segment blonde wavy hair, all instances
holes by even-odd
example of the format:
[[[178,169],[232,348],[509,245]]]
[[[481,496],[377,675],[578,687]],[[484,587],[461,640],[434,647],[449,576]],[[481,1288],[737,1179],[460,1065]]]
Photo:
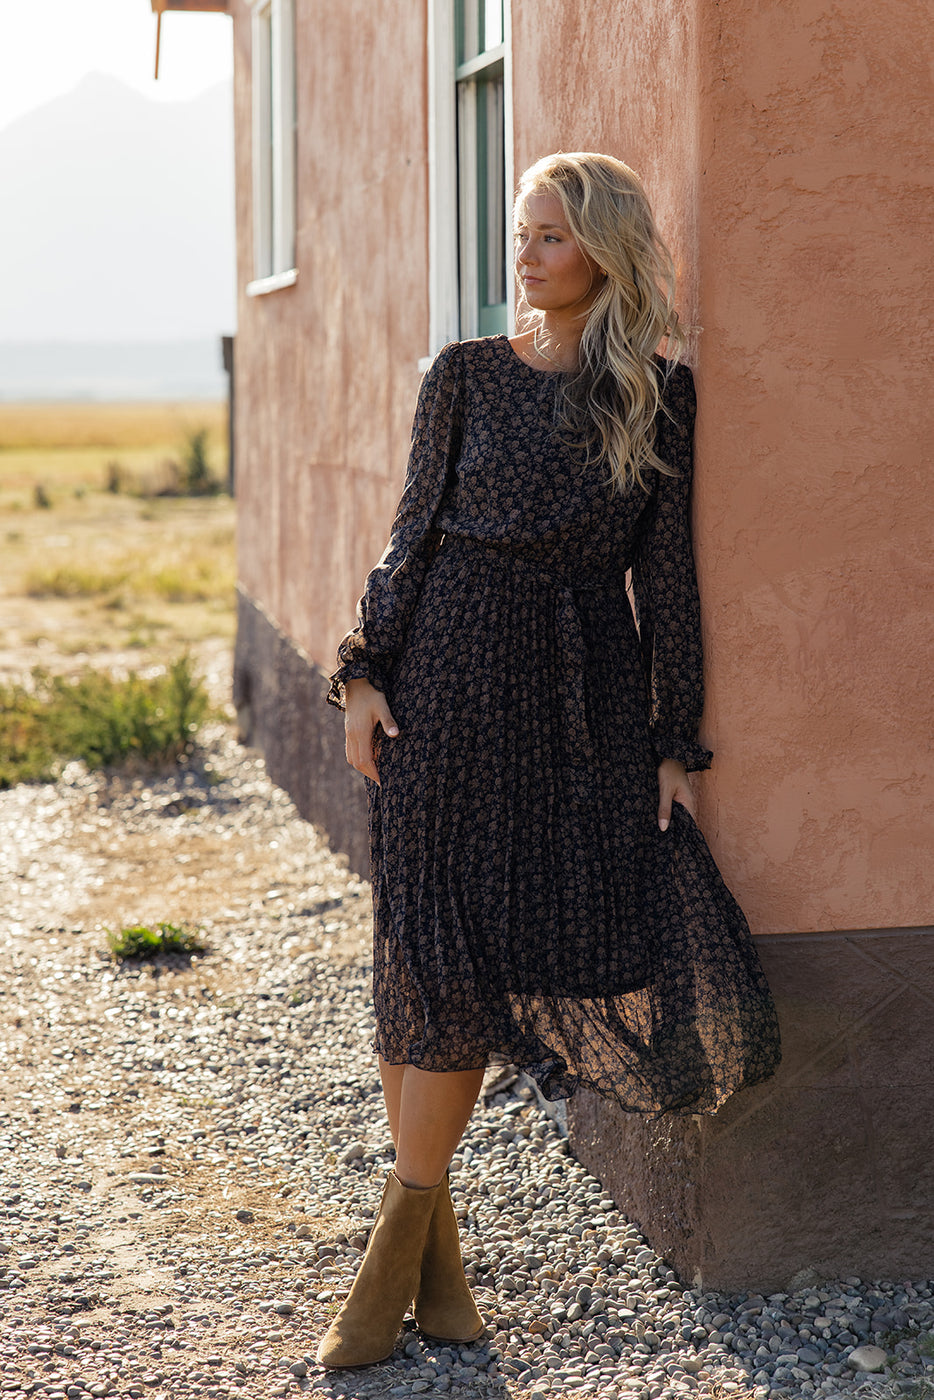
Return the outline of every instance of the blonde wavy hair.
[[[526,198],[534,194],[553,195],[560,201],[568,227],[580,248],[607,274],[587,317],[580,343],[580,370],[563,383],[557,413],[562,434],[584,452],[586,461],[607,464],[612,488],[624,494],[635,487],[650,490],[649,471],[676,474],[654,451],[657,414],[665,409],[662,401],[663,371],[655,355],[664,340],[669,365],[682,355],[686,337],[674,305],[676,277],[673,259],[660,235],[640,178],[625,163],[607,155],[591,153],[556,153],[539,160],[521,176],[514,207],[516,224],[522,220]]]

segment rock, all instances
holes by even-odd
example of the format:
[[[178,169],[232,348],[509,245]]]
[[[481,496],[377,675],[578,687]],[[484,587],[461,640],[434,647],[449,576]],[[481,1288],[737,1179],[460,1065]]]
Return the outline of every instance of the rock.
[[[848,1365],[861,1372],[869,1373],[883,1371],[887,1358],[886,1352],[879,1347],[871,1345],[863,1345],[855,1348],[847,1358]]]
[[[80,821],[108,823],[150,842],[166,796],[181,794],[172,851],[196,848],[199,836],[288,861],[266,875],[237,908],[219,908],[218,980],[190,986],[170,973],[84,961],[89,945],[53,948],[33,930],[28,962],[16,963],[0,945],[0,990],[55,1025],[54,1037],[29,1044],[59,1118],[33,1111],[42,1099],[16,1101],[0,1128],[0,1151],[23,1179],[4,1181],[5,1216],[0,1227],[0,1312],[0,1389],[12,1395],[26,1366],[35,1370],[34,1397],[79,1400],[113,1368],[109,1397],[263,1395],[341,1397],[516,1393],[537,1400],[582,1393],[594,1400],[721,1395],[830,1400],[865,1380],[855,1360],[877,1333],[906,1330],[897,1354],[901,1389],[917,1388],[926,1366],[906,1329],[934,1331],[934,1289],[928,1284],[846,1282],[748,1298],[683,1287],[568,1150],[558,1128],[512,1080],[477,1105],[454,1163],[452,1187],[467,1271],[489,1330],[484,1344],[440,1346],[405,1330],[390,1366],[369,1376],[324,1376],[311,1355],[322,1325],[345,1295],[374,1217],[391,1152],[370,1048],[369,890],[342,869],[263,776],[259,761],[231,745],[223,761],[232,778],[206,792],[192,768],[94,805],[94,786],[80,793]],[[164,1306],[131,1307],[143,1262],[177,1298],[174,1330],[164,1334]],[[145,1160],[145,1208],[100,1188],[107,1171]],[[63,1160],[53,1152],[65,1106],[81,1100]],[[185,1098],[165,1094],[156,1063],[177,1067]],[[235,1205],[249,1198],[280,1204],[249,1229],[255,1213]],[[154,1088],[159,1093],[159,1131],[141,1127]],[[260,910],[271,881],[285,892],[272,918]],[[26,789],[0,795],[0,838],[4,802],[38,800]],[[71,1174],[92,1176],[97,1190],[80,1196]],[[111,1135],[77,1137],[93,1116]],[[200,1207],[200,1183],[211,1179],[217,1195]],[[174,1228],[182,1215],[198,1222],[195,1231]],[[173,1175],[152,1170],[169,1159]]]

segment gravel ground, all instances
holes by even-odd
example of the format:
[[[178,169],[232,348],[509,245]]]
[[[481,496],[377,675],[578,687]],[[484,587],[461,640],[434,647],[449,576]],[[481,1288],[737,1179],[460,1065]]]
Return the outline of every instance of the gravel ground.
[[[844,1280],[787,1296],[724,1295],[685,1289],[584,1170],[522,1080],[492,1073],[453,1169],[453,1193],[487,1337],[470,1347],[437,1347],[406,1331],[392,1363],[355,1373],[322,1373],[312,1360],[316,1342],[352,1278],[392,1155],[369,1038],[369,893],[266,780],[261,762],[217,729],[195,763],[158,779],[117,781],[71,768],[59,784],[0,793],[0,1394],[64,1397],[267,1397],[310,1391],[326,1397],[542,1397],[567,1394],[649,1400],[680,1396],[934,1397],[934,1283]],[[200,957],[117,966],[106,953],[106,928],[149,919],[197,920],[209,949]]]

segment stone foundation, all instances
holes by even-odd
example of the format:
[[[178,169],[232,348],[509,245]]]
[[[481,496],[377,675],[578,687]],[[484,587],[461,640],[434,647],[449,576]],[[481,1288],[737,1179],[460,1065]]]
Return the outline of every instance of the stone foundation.
[[[713,1117],[644,1119],[621,1111],[589,1094],[579,1094],[570,1103],[569,1126],[573,1152],[606,1186],[621,1210],[638,1224],[683,1280],[708,1288],[778,1291],[840,1277],[912,1279],[934,1277],[934,929],[910,929],[762,937],[756,943],[778,1006],[783,1036],[783,1062],[772,1082],[738,1094]]]
[[[323,831],[333,849],[346,853],[351,870],[368,877],[369,869],[365,789],[362,778],[345,762],[343,714],[325,702],[329,682],[306,654],[282,632],[260,605],[241,590],[238,594],[238,615],[234,670],[234,697],[242,738],[262,751],[270,778],[289,793],[301,815]]]

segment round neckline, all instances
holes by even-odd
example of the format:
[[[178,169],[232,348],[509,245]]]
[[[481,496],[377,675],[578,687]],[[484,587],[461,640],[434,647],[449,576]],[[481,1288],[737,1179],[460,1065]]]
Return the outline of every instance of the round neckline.
[[[500,333],[499,338],[504,344],[510,355],[517,363],[529,372],[537,376],[554,377],[564,375],[571,372],[560,368],[550,369],[537,369],[526,361],[511,344],[508,334]]]

